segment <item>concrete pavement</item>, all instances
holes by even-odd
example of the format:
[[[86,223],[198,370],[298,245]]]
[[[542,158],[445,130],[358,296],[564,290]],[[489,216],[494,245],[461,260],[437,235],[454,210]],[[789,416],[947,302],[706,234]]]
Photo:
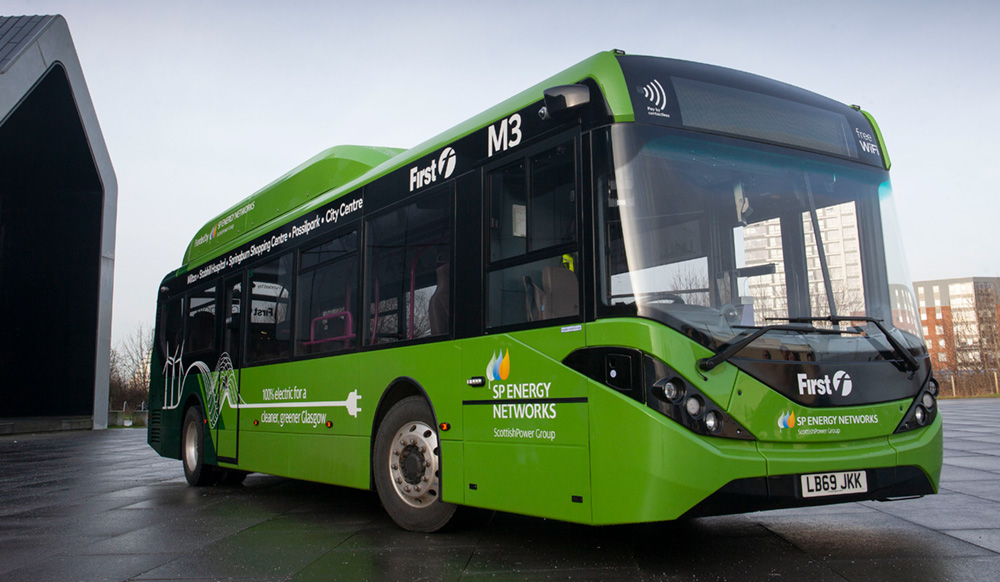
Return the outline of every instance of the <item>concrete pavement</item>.
[[[252,474],[241,487],[190,488],[184,481],[180,462],[159,458],[145,443],[145,430],[133,429],[0,437],[0,580],[7,582],[45,580],[557,580],[781,580],[874,582],[880,580],[1000,580],[1000,398],[941,402],[945,428],[945,464],[940,495],[882,504],[873,502],[697,519],[684,522],[595,528],[499,513],[483,513],[461,530],[431,536],[400,531],[382,512],[375,493]]]

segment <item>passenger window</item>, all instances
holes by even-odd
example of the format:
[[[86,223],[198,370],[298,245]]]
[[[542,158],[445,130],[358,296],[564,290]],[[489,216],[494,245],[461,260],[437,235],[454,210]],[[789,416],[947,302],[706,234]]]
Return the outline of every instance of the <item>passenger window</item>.
[[[293,278],[292,263],[293,254],[288,254],[252,269],[249,275],[250,307],[247,341],[247,360],[252,363],[289,357],[291,344],[290,293]]]
[[[175,297],[162,306],[160,314],[160,348],[165,357],[178,356],[183,339],[183,322],[182,297]]]
[[[238,275],[235,280],[230,278],[224,288],[224,301],[221,306],[224,320],[222,351],[228,354],[232,363],[238,368],[242,362],[241,341],[243,326],[242,318],[243,294],[243,288],[242,277]]]
[[[490,259],[487,300],[487,326],[495,327],[576,316],[580,314],[580,286],[576,270],[577,256],[577,205],[575,152],[573,142],[568,142],[488,172],[487,177],[490,200]]]
[[[453,204],[452,185],[420,197],[417,201],[368,221],[366,235],[366,303],[367,319],[365,342],[370,345],[447,334],[450,330],[451,312],[450,305]]]
[[[188,296],[187,307],[185,352],[189,353],[207,351],[215,348],[216,296],[216,290],[215,285],[195,291]]]
[[[356,328],[354,316],[357,312],[357,253],[358,237],[356,231],[303,251],[300,260],[301,266],[296,290],[298,321],[296,336],[296,355],[320,353],[351,348],[356,345]]]

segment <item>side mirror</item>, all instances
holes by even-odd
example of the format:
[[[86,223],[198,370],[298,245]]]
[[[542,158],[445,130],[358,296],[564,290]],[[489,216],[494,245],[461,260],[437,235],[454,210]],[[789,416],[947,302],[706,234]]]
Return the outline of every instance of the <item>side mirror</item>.
[[[543,120],[554,119],[565,119],[573,110],[590,103],[591,99],[590,88],[586,85],[578,84],[550,87],[543,91],[545,105],[539,110],[539,115]]]

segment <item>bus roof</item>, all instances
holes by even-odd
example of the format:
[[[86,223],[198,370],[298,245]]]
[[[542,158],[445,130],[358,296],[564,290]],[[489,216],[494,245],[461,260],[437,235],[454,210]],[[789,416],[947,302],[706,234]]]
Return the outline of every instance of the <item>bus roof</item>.
[[[544,89],[557,85],[569,84],[590,78],[600,87],[615,121],[632,121],[635,117],[623,74],[614,51],[606,51],[593,56],[549,78],[472,118],[408,150],[395,148],[356,146],[337,146],[324,151],[228,209],[205,224],[198,232],[187,248],[179,274],[188,270],[242,244],[263,231],[290,221],[389,172],[404,166],[451,142],[482,128],[515,111],[542,99]]]

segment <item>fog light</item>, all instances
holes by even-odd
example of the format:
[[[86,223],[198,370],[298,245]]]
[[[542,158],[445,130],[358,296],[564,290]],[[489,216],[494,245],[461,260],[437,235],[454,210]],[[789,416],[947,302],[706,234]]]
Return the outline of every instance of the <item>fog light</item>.
[[[697,396],[693,396],[688,398],[685,404],[685,408],[689,415],[693,417],[697,417],[701,414],[702,410],[702,402]]]
[[[722,426],[722,421],[720,416],[714,411],[709,411],[706,415],[704,421],[705,425],[709,432],[714,433],[718,432]]]
[[[929,410],[933,408],[935,404],[935,400],[931,393],[925,392],[922,397],[921,402],[925,408]]]
[[[927,413],[923,406],[917,406],[914,412],[914,417],[917,422],[921,426],[925,424],[927,419]]]

